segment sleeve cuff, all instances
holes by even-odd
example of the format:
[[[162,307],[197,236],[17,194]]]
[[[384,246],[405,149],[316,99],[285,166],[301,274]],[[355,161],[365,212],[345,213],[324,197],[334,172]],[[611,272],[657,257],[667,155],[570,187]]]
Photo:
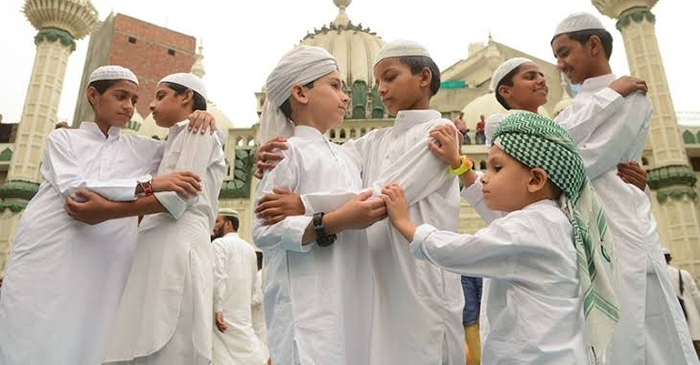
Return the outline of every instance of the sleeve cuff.
[[[461,190],[461,195],[470,205],[474,206],[482,200],[483,200],[482,186],[481,179],[483,176],[483,172],[475,172],[478,176],[476,180],[472,185]]]
[[[113,186],[106,186],[96,182],[88,181],[81,186],[98,194],[109,200],[116,201],[133,201],[137,199],[135,193],[137,184],[136,180],[128,182],[124,181],[113,183]]]
[[[302,244],[302,240],[304,233],[312,220],[312,217],[308,216],[292,216],[286,218],[282,223],[283,225],[282,230],[281,243],[282,247],[286,250],[300,252],[308,252],[316,243],[311,243],[304,245]]]
[[[607,99],[612,102],[619,98],[620,99],[622,99],[622,95],[621,95],[609,87],[607,87],[598,92],[599,96],[604,98]]]
[[[425,260],[429,261],[429,258],[424,251],[425,250],[424,245],[426,238],[433,232],[437,230],[436,228],[428,224],[418,226],[414,234],[414,238],[410,245],[410,251],[415,258],[421,260]]]
[[[218,302],[215,302],[213,308],[215,313],[222,312],[223,312],[223,304]]]
[[[174,192],[171,191],[155,192],[154,196],[161,204],[173,218],[178,219],[183,215],[188,205],[186,201],[184,200]]]

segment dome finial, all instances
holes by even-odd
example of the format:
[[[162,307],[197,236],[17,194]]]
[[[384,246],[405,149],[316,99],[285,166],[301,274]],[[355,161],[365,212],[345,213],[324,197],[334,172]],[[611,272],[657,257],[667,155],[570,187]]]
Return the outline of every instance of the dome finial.
[[[352,0],[333,0],[334,4],[339,8],[339,12],[336,18],[333,22],[335,26],[339,27],[343,26],[344,27],[350,25],[350,20],[346,13],[345,14],[345,9],[351,4]]]

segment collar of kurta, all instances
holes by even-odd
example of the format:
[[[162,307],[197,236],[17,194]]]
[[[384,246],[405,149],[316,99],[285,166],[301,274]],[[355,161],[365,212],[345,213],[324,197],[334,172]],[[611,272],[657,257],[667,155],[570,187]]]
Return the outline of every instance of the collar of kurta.
[[[231,232],[226,234],[221,238],[236,238],[238,237],[238,233],[236,232]]]
[[[436,110],[425,109],[423,110],[402,110],[397,113],[393,127],[393,130],[397,132],[402,132],[409,129],[414,126],[423,123],[442,118],[441,113]]]
[[[169,128],[168,139],[169,140],[170,140],[189,124],[189,120],[184,120],[175,124]]]
[[[581,91],[593,92],[597,91],[606,87],[611,83],[617,78],[615,74],[611,73],[605,75],[589,78],[584,81],[581,86]]]
[[[92,132],[99,135],[103,138],[105,137],[103,132],[100,129],[98,125],[94,122],[81,122],[80,129]],[[121,128],[111,126],[107,133],[107,140],[113,139],[117,139],[120,135]]]
[[[560,203],[554,200],[549,199],[545,199],[530,204],[524,207],[522,210],[528,210],[537,209],[538,207],[549,206],[555,207],[559,209],[561,209],[561,207]]]
[[[307,126],[300,125],[294,127],[294,136],[313,140],[326,140],[323,134],[315,128]]]

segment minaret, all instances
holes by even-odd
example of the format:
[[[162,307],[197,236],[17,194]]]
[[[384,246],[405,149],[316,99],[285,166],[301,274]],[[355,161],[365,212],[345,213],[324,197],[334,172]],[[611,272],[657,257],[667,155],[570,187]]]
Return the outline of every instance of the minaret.
[[[648,183],[654,194],[654,212],[659,225],[659,232],[663,244],[673,252],[674,263],[691,272],[696,277],[700,277],[700,227],[698,219],[698,209],[697,194],[694,186],[696,179],[694,172],[690,167],[678,125],[655,32],[655,16],[650,10],[659,0],[592,0],[593,5],[604,15],[618,20],[616,27],[622,34],[631,75],[643,78],[647,83],[649,97],[654,105],[647,147],[650,151]]]
[[[203,78],[206,73],[202,62],[203,58],[204,58],[203,53],[203,47],[200,42],[200,44],[198,48],[198,50],[195,57],[196,57],[195,61],[191,68],[191,73],[199,77],[199,78]]]
[[[5,257],[14,236],[15,227],[21,211],[36,192],[41,181],[39,169],[42,161],[46,136],[54,129],[57,122],[57,112],[68,59],[76,47],[76,41],[88,35],[98,24],[97,12],[89,0],[25,0],[23,11],[29,21],[38,31],[34,39],[36,50],[35,58],[15,143],[15,147],[5,184],[0,189],[0,272],[4,270]]]

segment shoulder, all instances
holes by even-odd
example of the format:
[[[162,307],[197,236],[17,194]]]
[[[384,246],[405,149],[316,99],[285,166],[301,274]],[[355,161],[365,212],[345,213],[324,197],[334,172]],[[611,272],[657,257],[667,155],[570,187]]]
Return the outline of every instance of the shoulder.
[[[58,142],[67,141],[72,138],[80,138],[87,135],[84,130],[78,129],[59,128],[52,131],[48,134],[47,139],[50,142]]]
[[[512,212],[492,223],[497,223],[497,227],[502,230],[509,232],[515,237],[542,237],[543,233],[549,236],[565,236],[571,238],[573,233],[573,228],[567,217],[561,209],[555,205],[545,204],[538,204],[537,206]]]

